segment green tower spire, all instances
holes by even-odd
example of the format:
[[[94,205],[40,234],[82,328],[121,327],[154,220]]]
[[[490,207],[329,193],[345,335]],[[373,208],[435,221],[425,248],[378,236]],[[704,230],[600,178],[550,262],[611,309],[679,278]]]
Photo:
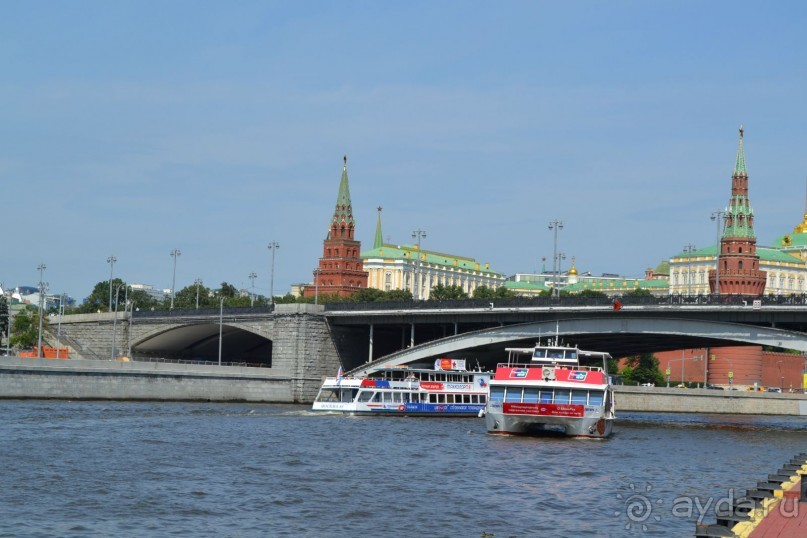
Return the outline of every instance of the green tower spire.
[[[383,245],[382,225],[381,218],[382,207],[380,206],[377,208],[378,212],[377,223],[374,240],[373,249],[377,249],[382,247]]]
[[[344,164],[333,219],[333,223],[339,224],[344,223],[347,225],[356,225],[352,213],[352,206],[350,194],[348,176],[346,167],[347,157],[343,156]]]
[[[738,149],[733,176],[747,176],[747,172],[746,167],[743,146],[743,136],[744,130],[742,124],[739,129],[739,140]]]

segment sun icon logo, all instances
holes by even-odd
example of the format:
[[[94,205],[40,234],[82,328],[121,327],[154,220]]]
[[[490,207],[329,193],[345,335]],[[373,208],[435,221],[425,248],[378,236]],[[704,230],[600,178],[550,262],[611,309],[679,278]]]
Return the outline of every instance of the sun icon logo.
[[[629,486],[631,491],[626,497],[619,493],[616,498],[624,501],[624,509],[621,511],[615,511],[614,516],[620,516],[624,514],[628,520],[624,528],[628,530],[640,525],[642,531],[648,531],[648,522],[652,521],[659,522],[662,518],[657,514],[653,514],[654,506],[663,504],[663,499],[651,499],[650,493],[652,490],[652,484],[646,484],[644,492],[639,492],[632,482]]]

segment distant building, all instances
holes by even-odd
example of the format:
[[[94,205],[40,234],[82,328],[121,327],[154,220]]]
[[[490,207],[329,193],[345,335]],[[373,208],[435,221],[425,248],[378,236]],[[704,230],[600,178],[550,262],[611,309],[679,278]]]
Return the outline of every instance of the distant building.
[[[482,286],[494,289],[504,285],[505,280],[503,275],[491,269],[488,263],[480,263],[473,258],[421,249],[419,245],[395,245],[382,242],[381,208],[378,208],[378,218],[373,248],[361,253],[364,268],[368,271],[368,287],[384,291],[397,290],[407,290],[413,293],[413,297],[425,300],[429,299],[432,288],[438,285],[447,286],[458,286],[471,297],[476,289]]]
[[[140,291],[146,294],[153,299],[160,302],[164,301],[166,297],[170,296],[170,289],[162,289],[164,290],[156,289],[152,285],[138,284],[130,284],[129,287],[132,291]]]
[[[544,270],[538,274],[529,274],[519,273],[508,278],[505,285],[508,289],[521,296],[539,295],[543,292],[550,293],[553,287],[553,283],[557,282],[559,290],[567,294],[578,295],[586,290],[600,292],[610,296],[619,296],[638,289],[646,290],[654,295],[661,296],[667,294],[667,279],[649,278],[647,270],[644,278],[622,276],[610,273],[605,273],[600,276],[593,276],[588,272],[581,274],[577,270],[573,257],[571,268],[566,272],[559,273],[556,279],[552,272]]]
[[[313,273],[313,283],[303,289],[303,297],[314,297],[318,294],[333,295],[346,297],[367,286],[368,275],[364,269],[360,253],[360,242],[354,238],[355,230],[355,222],[352,209],[346,165],[347,158],[345,155],[343,169],[336,204],[328,233],[323,243],[323,255]]]

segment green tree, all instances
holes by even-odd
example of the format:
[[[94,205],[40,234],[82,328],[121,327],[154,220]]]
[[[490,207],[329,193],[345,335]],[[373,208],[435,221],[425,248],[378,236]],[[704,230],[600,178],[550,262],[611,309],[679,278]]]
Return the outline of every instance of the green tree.
[[[460,286],[450,285],[452,286],[443,286],[441,283],[436,286],[432,287],[429,296],[429,300],[433,300],[437,301],[442,300],[450,300],[467,299],[468,295],[463,290]]]
[[[24,309],[17,313],[14,319],[12,330],[11,345],[18,348],[30,348],[37,345],[39,336],[39,313],[37,308],[28,304]],[[43,332],[48,322],[46,315],[43,319]]]
[[[238,291],[234,286],[230,284],[225,281],[221,283],[220,288],[216,292],[216,297],[221,298],[221,297],[228,298],[234,298],[238,295]]]
[[[114,311],[117,305],[118,312],[122,312],[134,302],[136,307],[142,310],[162,306],[161,302],[154,299],[143,290],[132,290],[122,279],[116,278],[112,280],[112,310]],[[109,312],[110,280],[97,282],[92,292],[81,305],[65,313],[86,313]],[[128,299],[129,304],[125,303]]]
[[[9,324],[9,310],[7,301],[5,296],[0,296],[0,345],[3,341],[6,336]]]
[[[188,309],[195,309],[197,300],[197,288],[198,290],[198,304],[199,308],[205,308],[217,306],[218,302],[211,296],[211,291],[206,287],[202,285],[196,286],[196,283],[178,290],[174,298],[174,304],[175,308]]]
[[[664,378],[659,368],[659,360],[655,355],[649,354],[643,354],[630,357],[626,360],[626,366],[619,372],[623,377],[623,383],[629,384],[653,383],[656,385],[660,385],[664,383]]]
[[[583,289],[579,294],[580,297],[597,298],[606,298],[607,296],[605,293],[597,290],[587,289]]]
[[[381,290],[373,288],[362,288],[349,297],[352,302],[374,302],[383,301],[385,293]]]
[[[516,297],[516,293],[503,286],[493,289],[486,286],[480,286],[474,290],[473,297],[475,299],[494,299],[511,298]]]
[[[628,297],[648,297],[653,295],[649,290],[641,288],[636,288],[623,294],[623,296]]]
[[[410,290],[390,290],[385,293],[384,300],[387,301],[403,302],[408,301],[413,301],[413,296]]]

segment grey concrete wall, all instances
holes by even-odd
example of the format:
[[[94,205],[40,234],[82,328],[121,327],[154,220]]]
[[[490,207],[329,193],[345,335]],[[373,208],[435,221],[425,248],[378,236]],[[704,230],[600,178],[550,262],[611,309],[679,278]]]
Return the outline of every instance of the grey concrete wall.
[[[296,401],[293,392],[296,380],[277,375],[265,368],[211,366],[84,360],[29,359],[2,357],[0,361],[0,398],[108,399],[113,400],[171,400],[240,401],[291,403]]]
[[[686,389],[651,387],[617,386],[615,392],[617,417],[620,411],[692,413],[775,415],[807,415],[807,396],[798,394],[778,393],[758,393],[743,391],[727,391],[703,389]]]

